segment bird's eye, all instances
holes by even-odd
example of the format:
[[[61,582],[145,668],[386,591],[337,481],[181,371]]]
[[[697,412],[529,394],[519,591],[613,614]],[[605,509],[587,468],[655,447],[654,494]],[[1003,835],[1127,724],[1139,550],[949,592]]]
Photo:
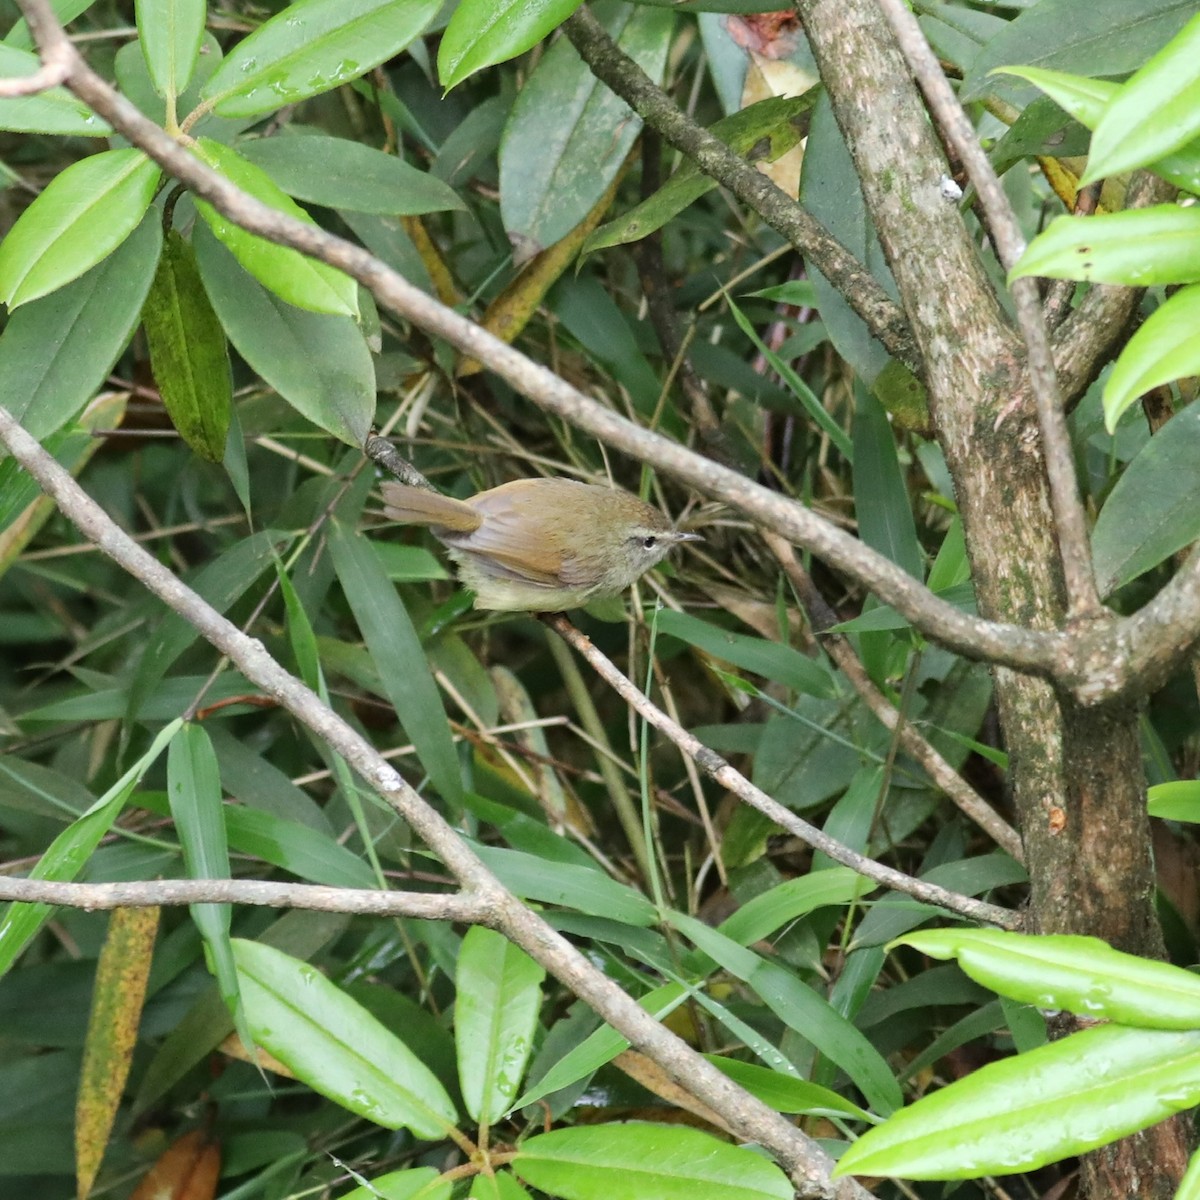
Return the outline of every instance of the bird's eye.
[[[658,539],[656,535],[648,535],[642,539],[643,548],[649,550],[654,549],[658,542]]]

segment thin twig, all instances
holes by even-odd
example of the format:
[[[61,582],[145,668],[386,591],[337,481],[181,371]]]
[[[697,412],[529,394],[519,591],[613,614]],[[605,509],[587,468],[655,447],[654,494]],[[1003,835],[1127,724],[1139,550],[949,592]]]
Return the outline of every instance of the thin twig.
[[[587,8],[580,8],[563,25],[564,31],[592,72],[668,142],[755,211],[802,254],[834,285],[889,352],[920,374],[919,354],[906,318],[867,269],[813,217],[765,175],[737,155],[725,143],[689,118],[611,38]]]
[[[814,1198],[868,1198],[864,1189],[831,1181],[832,1160],[819,1145],[762,1102],[749,1095],[652,1017],[573,945],[502,886],[443,817],[396,772],[361,735],[271,657],[260,642],[244,634],[121,530],[70,475],[0,406],[0,440],[79,530],[236,664],[244,676],[268,693],[338,754],[399,814],[443,863],[478,906],[476,919],[507,936],[680,1084],[717,1111],[740,1136],[759,1143],[785,1167],[801,1195]],[[22,0],[27,18],[36,9],[41,21],[53,20],[42,0]]]
[[[925,737],[910,723],[902,719],[902,715],[870,678],[848,640],[839,634],[827,632],[837,619],[786,541],[771,533],[763,533],[763,539],[780,564],[804,605],[814,629],[821,637],[821,643],[863,701],[885,727],[898,736],[901,748],[923,767],[933,781],[962,812],[1017,861],[1023,861],[1023,846],[1020,836],[962,777]]]
[[[197,194],[248,231],[289,246],[348,273],[371,290],[382,305],[482,362],[543,408],[635,458],[740,509],[759,524],[772,529],[855,578],[934,641],[968,657],[1050,677],[1060,670],[1069,642],[1062,634],[980,619],[964,613],[934,595],[895,564],[808,509],[652,431],[640,427],[589,398],[551,372],[421,291],[364,249],[257,201],[211,170],[100,78],[75,54],[66,85],[126,137]],[[43,0],[22,0],[22,9],[41,46],[52,45],[63,33]]]
[[[1027,276],[1011,283],[1017,323],[1026,346],[1029,378],[1036,405],[1059,547],[1068,598],[1068,620],[1093,619],[1105,613],[1098,594],[1092,564],[1086,518],[1079,490],[1052,350],[1035,279]],[[898,43],[948,142],[956,150],[979,196],[1004,270],[1011,271],[1026,247],[1013,210],[970,121],[945,76],[916,19],[903,0],[878,0],[897,38]]]
[[[70,58],[60,43],[41,55],[41,66],[35,71],[27,76],[0,78],[0,98],[10,98],[31,96],[61,85],[66,80],[70,66]]]
[[[456,922],[487,923],[489,907],[470,895],[384,891],[254,880],[171,879],[101,883],[62,882],[24,878],[0,877],[0,900],[71,907],[90,911],[132,907],[192,905],[198,903],[228,903],[385,917],[403,917]]]
[[[1017,929],[1022,922],[1017,912],[971,898],[907,875],[860,854],[816,828],[760,790],[722,758],[650,701],[605,655],[562,614],[547,614],[543,619],[594,668],[616,692],[650,724],[665,734],[683,754],[694,760],[703,771],[742,801],[809,845],[874,882],[968,918],[1007,929]]]

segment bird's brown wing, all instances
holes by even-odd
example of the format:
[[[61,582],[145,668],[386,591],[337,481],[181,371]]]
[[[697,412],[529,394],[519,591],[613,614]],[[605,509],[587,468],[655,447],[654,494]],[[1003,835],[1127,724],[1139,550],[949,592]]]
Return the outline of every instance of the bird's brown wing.
[[[472,503],[482,518],[482,524],[472,532],[447,536],[444,540],[458,550],[469,554],[483,570],[498,577],[511,578],[542,586],[573,586],[577,581],[569,576],[576,557],[564,548],[560,532],[555,527],[555,515],[535,489],[500,488],[473,498]]]

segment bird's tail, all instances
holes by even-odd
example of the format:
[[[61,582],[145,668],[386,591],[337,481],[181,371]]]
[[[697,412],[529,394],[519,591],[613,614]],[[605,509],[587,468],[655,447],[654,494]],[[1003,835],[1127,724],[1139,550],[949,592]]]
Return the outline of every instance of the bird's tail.
[[[385,503],[385,515],[392,520],[400,523],[435,527],[461,533],[469,533],[479,528],[483,518],[468,503],[428,490],[394,482],[385,482],[380,486]]]

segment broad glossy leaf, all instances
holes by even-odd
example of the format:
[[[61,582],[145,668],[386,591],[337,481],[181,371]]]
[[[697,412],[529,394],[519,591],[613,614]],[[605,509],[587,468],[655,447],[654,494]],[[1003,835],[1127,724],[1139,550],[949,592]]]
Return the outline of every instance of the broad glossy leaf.
[[[673,611],[663,611],[658,615],[657,622],[659,630],[698,648],[707,654],[770,679],[798,692],[828,698],[834,697],[837,693],[832,677],[821,661],[810,658],[789,645],[730,631],[692,615]]]
[[[1132,76],[1109,105],[1094,132],[1088,165],[1081,184],[1150,164],[1167,154],[1181,149],[1200,134],[1200,14]]]
[[[0,98],[0,129],[15,132],[27,132],[82,136],[104,136],[111,132],[111,127],[63,87],[57,87],[32,96]],[[0,78],[21,78],[35,73],[41,65],[37,55],[0,42]]]
[[[533,1137],[522,1143],[511,1165],[526,1182],[564,1200],[737,1200],[790,1200],[794,1190],[781,1170],[766,1158],[695,1129],[659,1124],[633,1122],[589,1127],[578,1126]]]
[[[1075,279],[1132,286],[1200,281],[1200,208],[1162,205],[1090,217],[1059,216],[1030,245],[1010,274],[1010,279],[1028,276]]]
[[[84,275],[51,294],[23,306],[11,315],[0,337],[0,377],[4,382],[4,402],[32,436],[41,440],[63,427],[95,395],[134,333],[154,274],[162,240],[161,217],[153,209],[118,249]]]
[[[361,1116],[389,1129],[407,1128],[420,1138],[439,1139],[457,1122],[457,1113],[443,1086],[415,1054],[362,1007],[311,966],[262,943],[236,939],[232,942],[246,1014],[254,1039],[316,1091]]]
[[[1182,780],[1151,786],[1148,790],[1148,812],[1152,816],[1170,820],[1183,821],[1194,823],[1200,822],[1200,780]]]
[[[1089,130],[1096,127],[1112,102],[1122,91],[1121,85],[1110,81],[1033,68],[1001,67],[1000,72],[1025,79],[1039,87],[1065,111]],[[1200,138],[1196,138],[1176,151],[1162,156],[1149,163],[1149,168],[1170,182],[1192,192],[1200,191]]]
[[[1134,71],[1171,39],[1195,14],[1194,0],[1139,0],[1134,20],[1128,0],[1043,0],[1025,9],[979,52],[970,67],[962,86],[963,99],[974,99],[996,85],[986,77],[994,68],[1014,64],[1116,77]]]
[[[220,116],[233,117],[260,115],[331,89],[360,76],[400,52],[422,32],[441,8],[441,0],[298,0],[273,17],[233,48],[202,90],[202,96]]]
[[[232,408],[232,384],[224,332],[205,292],[192,247],[174,229],[169,233],[142,315],[152,370],[167,412],[177,430],[194,451],[210,461],[219,463],[224,455]]]
[[[1101,1024],[1025,1054],[995,1062],[922,1099],[866,1134],[845,1152],[833,1174],[889,1175],[913,1179],[956,1179],[1017,1173],[1090,1150],[1163,1119],[1200,1101],[1200,1031],[1173,1032]]]
[[[441,1177],[433,1167],[417,1167],[394,1171],[373,1177],[369,1184],[355,1188],[341,1196],[338,1200],[419,1200],[449,1200],[453,1186],[451,1179]]]
[[[283,191],[296,198],[334,209],[390,215],[414,215],[466,208],[454,190],[439,179],[391,155],[349,139],[316,134],[256,138],[238,146],[244,157],[266,172]]]
[[[75,163],[59,173],[21,216],[0,244],[0,298],[12,308],[41,297],[82,275],[116,249],[140,223],[153,198],[160,176],[160,168],[141,151],[133,148],[101,152]]]
[[[178,97],[187,87],[197,63],[206,20],[206,0],[137,0],[135,10],[140,42],[149,74],[159,95],[165,97]]]
[[[955,959],[970,978],[1008,997],[1045,1009],[1064,1009],[1082,1016],[1143,1028],[1180,1030],[1200,1028],[1200,977],[1170,964],[1138,957],[1117,951],[1098,938],[1072,935],[1035,936],[996,930],[953,928],[907,935],[899,941],[937,959]]]
[[[878,1121],[876,1117],[826,1087],[755,1064],[711,1054],[704,1056],[732,1080],[771,1107],[779,1112],[849,1117],[874,1123]]]
[[[388,696],[406,733],[415,745],[420,763],[444,798],[457,807],[462,801],[462,777],[449,723],[421,641],[404,607],[367,542],[335,519],[329,525],[329,545],[338,577]]]
[[[562,38],[553,44],[539,62],[519,94],[507,122],[499,155],[501,218],[521,262],[562,239],[588,215],[619,172],[643,122],[588,69],[569,40]],[[656,82],[661,81],[674,23],[673,15],[662,9],[611,3],[597,8],[595,14],[620,48]]]
[[[207,228],[196,230],[192,241],[208,296],[231,342],[254,371],[307,419],[349,445],[360,447],[368,435],[375,411],[375,373],[372,358],[358,325],[350,317],[314,313],[295,307],[253,280]]]
[[[456,969],[455,1033],[461,1091],[470,1117],[493,1126],[509,1111],[520,1086],[532,1048],[542,996],[541,991],[544,969],[503,935],[476,925],[464,936]]]
[[[1104,596],[1150,569],[1200,537],[1200,495],[1196,490],[1195,467],[1200,455],[1200,406],[1192,404],[1172,418],[1135,456],[1106,500],[1093,531],[1092,548],[1098,586]]]
[[[475,72],[517,56],[535,45],[579,8],[583,0],[546,0],[533,5],[526,0],[460,0],[440,41],[437,65],[439,81],[447,91]]]
[[[249,233],[205,202],[196,199],[197,209],[213,233],[232,253],[249,273],[287,302],[314,312],[354,316],[358,314],[357,283],[344,273],[286,247]],[[312,218],[278,187],[267,174],[230,148],[207,138],[200,138],[193,148],[198,157],[233,183],[262,202],[298,220],[314,224]]]
[[[1180,290],[1160,305],[1138,329],[1122,351],[1104,388],[1103,401],[1106,427],[1112,432],[1122,414],[1137,398],[1161,384],[1200,373],[1200,286],[1195,284]]]

